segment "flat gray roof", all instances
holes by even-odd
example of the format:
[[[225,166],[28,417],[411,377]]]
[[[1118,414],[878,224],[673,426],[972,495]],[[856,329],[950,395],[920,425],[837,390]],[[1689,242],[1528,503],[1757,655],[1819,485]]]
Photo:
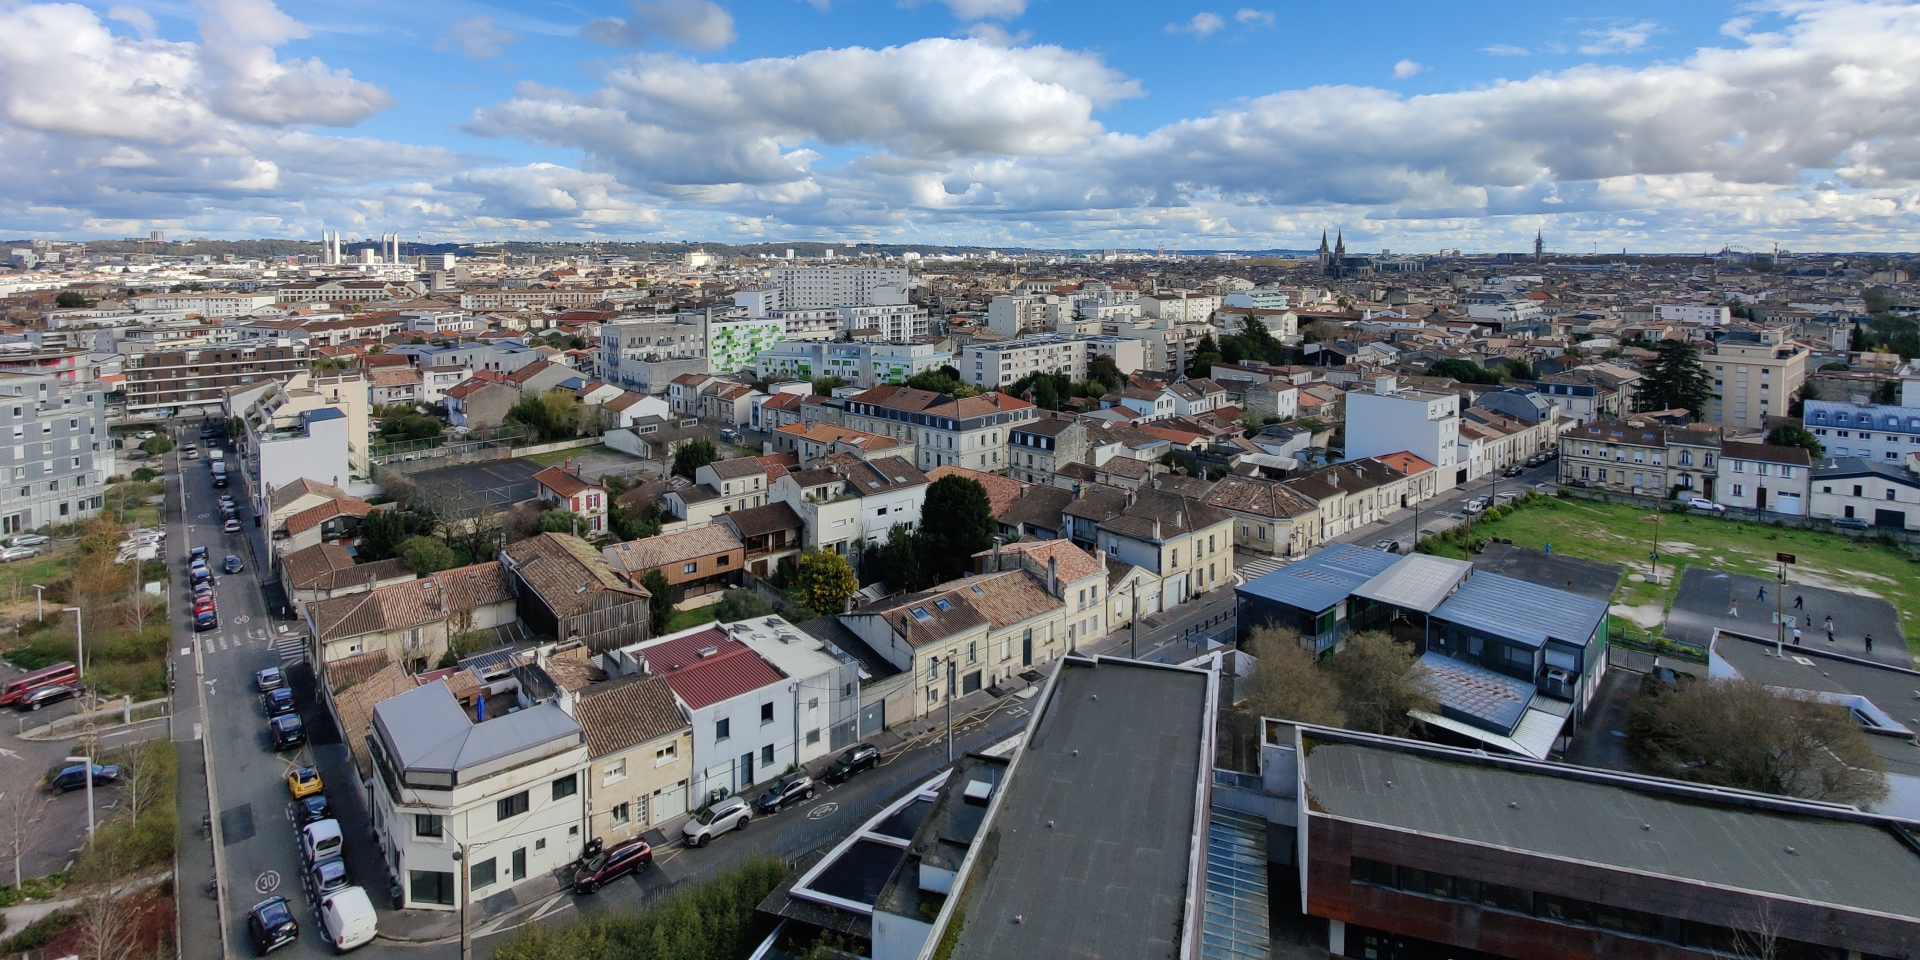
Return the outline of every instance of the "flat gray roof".
[[[1303,775],[1314,811],[1343,818],[1524,852],[1910,918],[1920,918],[1920,857],[1886,826],[1854,819],[1773,809],[1714,798],[1705,791],[1661,792],[1549,773],[1546,768],[1522,769],[1308,735],[1314,744],[1304,752]]]
[[[1431,613],[1435,618],[1538,648],[1550,637],[1583,648],[1594,635],[1607,614],[1608,602],[1496,574],[1480,572],[1470,577]]]
[[[374,717],[397,761],[405,771],[460,773],[551,744],[558,750],[584,742],[584,731],[554,700],[478,723],[471,721],[443,679],[375,704]]]
[[[965,923],[952,958],[1079,957],[1173,958],[1178,957],[1200,777],[1208,774],[1213,757],[1200,755],[1209,714],[1207,673],[1103,659],[1096,664],[1071,658],[1063,662],[1052,693],[1008,777],[972,871]]]
[[[1277,602],[1311,612],[1328,609],[1349,596],[1352,591],[1389,569],[1402,558],[1394,554],[1343,543],[1334,543],[1315,553],[1237,588],[1239,595]]]
[[[1475,567],[1471,562],[1415,553],[1401,558],[1385,571],[1375,576],[1354,590],[1352,595],[1406,609],[1430,614]]]

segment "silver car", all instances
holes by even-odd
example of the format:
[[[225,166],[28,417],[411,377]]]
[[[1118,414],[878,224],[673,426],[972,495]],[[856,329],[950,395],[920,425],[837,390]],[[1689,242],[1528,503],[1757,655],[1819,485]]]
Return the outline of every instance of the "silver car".
[[[682,829],[684,841],[689,847],[701,847],[711,842],[716,836],[729,830],[746,829],[752,817],[751,808],[746,800],[739,796],[733,796],[701,808],[694,816],[685,822]]]

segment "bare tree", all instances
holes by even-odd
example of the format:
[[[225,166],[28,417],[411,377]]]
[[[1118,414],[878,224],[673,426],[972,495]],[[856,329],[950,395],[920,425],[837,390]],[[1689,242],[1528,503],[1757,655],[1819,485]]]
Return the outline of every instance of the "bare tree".
[[[1424,674],[1414,666],[1418,655],[1411,644],[1397,642],[1386,632],[1370,631],[1351,635],[1327,665],[1340,690],[1342,703],[1350,729],[1395,736],[1407,736],[1419,722],[1410,714],[1415,710],[1431,712],[1438,708]]]
[[[1705,783],[1813,800],[1872,805],[1889,795],[1884,763],[1845,708],[1806,697],[1782,696],[1748,679],[1696,682],[1677,690],[1648,689],[1637,701],[1628,729],[1630,747],[1655,773]]]
[[[166,765],[157,754],[158,742],[150,741],[129,746],[116,757],[128,805],[130,819],[137,820],[140,814],[142,800],[151,800],[154,795],[161,792],[164,785],[159,782],[166,772]]]
[[[17,890],[23,882],[23,861],[31,843],[40,833],[39,825],[47,806],[47,799],[44,794],[28,786],[0,795],[0,838],[13,865],[14,886]]]
[[[115,882],[120,879],[118,848],[108,844],[93,859],[97,867],[79,880],[88,885],[76,909],[77,955],[85,960],[127,960],[135,951],[137,931],[134,915],[116,900]]]
[[[1782,924],[1773,914],[1771,902],[1762,901],[1748,925],[1749,929],[1734,929],[1734,947],[1735,955],[1752,960],[1775,960],[1779,955]]]
[[[1300,645],[1298,632],[1291,628],[1269,625],[1255,630],[1248,639],[1248,650],[1256,659],[1248,705],[1258,716],[1336,727],[1345,726],[1346,716],[1340,705],[1340,691],[1331,674],[1318,666],[1313,652]]]

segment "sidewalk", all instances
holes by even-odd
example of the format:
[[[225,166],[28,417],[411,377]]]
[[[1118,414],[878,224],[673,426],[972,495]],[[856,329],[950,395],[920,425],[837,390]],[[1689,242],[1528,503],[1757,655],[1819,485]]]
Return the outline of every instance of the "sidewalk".
[[[210,813],[203,748],[199,740],[175,741],[177,762],[176,803],[178,818],[175,864],[176,879],[175,892],[180,960],[221,960],[223,952],[222,924],[218,902],[206,896],[207,887],[215,880],[212,844],[200,831],[199,824]]]
[[[4,918],[4,930],[16,932],[28,925],[55,913],[75,907],[83,901],[79,898],[61,900],[25,903],[0,910],[0,918]],[[113,892],[115,898],[165,882],[172,878],[172,873],[168,871],[152,876],[139,878],[115,888]]]

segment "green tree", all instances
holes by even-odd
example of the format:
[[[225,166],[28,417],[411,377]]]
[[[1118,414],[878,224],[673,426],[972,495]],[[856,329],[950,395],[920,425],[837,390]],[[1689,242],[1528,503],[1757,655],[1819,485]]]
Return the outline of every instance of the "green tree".
[[[1335,727],[1345,726],[1347,717],[1341,706],[1341,692],[1331,673],[1320,667],[1313,652],[1300,644],[1297,630],[1271,624],[1254,630],[1247,640],[1247,650],[1257,661],[1251,681],[1250,708],[1260,716]]]
[[[810,383],[810,393],[815,396],[830,397],[835,389],[849,385],[849,381],[837,376],[821,376],[813,379]]]
[[[672,474],[691,480],[699,468],[716,462],[721,458],[713,441],[702,438],[691,441],[679,447],[675,452],[671,470]]]
[[[1505,361],[1507,379],[1519,381],[1530,381],[1536,378],[1530,361],[1520,358],[1510,358]]]
[[[1088,380],[1102,384],[1102,394],[1117,389],[1126,382],[1126,378],[1118,369],[1117,364],[1111,356],[1103,355],[1096,355],[1088,359]]]
[[[1033,402],[1040,408],[1050,410],[1059,410],[1061,406],[1061,400],[1059,391],[1051,377],[1044,377],[1036,380],[1033,386]]]
[[[1428,370],[1428,376],[1449,378],[1463,383],[1493,385],[1501,383],[1499,375],[1471,361],[1460,358],[1446,358],[1432,364]]]
[[[723,623],[731,623],[752,618],[768,616],[774,612],[773,604],[754,590],[742,588],[728,589],[713,609],[714,618]]]
[[[858,581],[844,556],[826,550],[802,554],[799,565],[798,586],[800,602],[813,611],[829,613],[837,613],[843,609],[846,599],[859,589]]]
[[[68,290],[60,292],[55,299],[55,305],[60,308],[71,309],[84,308],[89,304],[80,292]]]
[[[920,530],[925,539],[921,543],[921,560],[937,584],[956,579],[968,570],[973,555],[991,547],[997,524],[992,515],[991,504],[984,487],[978,481],[959,475],[948,475],[929,485],[922,509]]]
[[[1656,357],[1641,382],[1637,398],[1638,409],[1645,410],[1687,409],[1695,419],[1700,418],[1711,393],[1710,378],[1698,359],[1698,351],[1692,343],[1682,340],[1660,340],[1655,347]]]
[[[455,567],[459,563],[451,548],[438,539],[426,536],[414,536],[406,539],[401,546],[400,555],[415,573],[422,576]]]
[[[537,529],[541,532],[565,533],[578,536],[582,529],[590,529],[583,518],[573,510],[555,509],[541,513],[538,522]]]
[[[170,438],[163,434],[157,434],[141,443],[140,448],[151,456],[160,456],[172,450],[174,445]]]
[[[358,529],[359,541],[358,552],[361,559],[367,561],[377,561],[399,556],[408,535],[406,520],[401,511],[394,509],[373,510],[360,520]]]
[[[1409,713],[1415,710],[1430,712],[1438,709],[1423,675],[1415,669],[1417,653],[1411,644],[1398,642],[1384,631],[1369,631],[1351,635],[1326,666],[1340,690],[1349,728],[1379,734],[1405,737],[1418,722]]]
[[[905,382],[906,387],[944,394],[958,398],[978,395],[980,391],[963,383],[952,367],[943,367],[936,371],[923,371],[908,378]]]
[[[1788,416],[1795,419],[1800,419],[1804,417],[1804,409],[1806,401],[1821,399],[1818,389],[1812,379],[1806,379],[1790,401]]]
[[[1195,346],[1186,373],[1188,377],[1197,379],[1210,377],[1213,364],[1222,362],[1224,358],[1219,347],[1211,333],[1206,333]]]
[[[1628,720],[1628,747],[1657,774],[1704,783],[1812,800],[1873,805],[1888,795],[1884,764],[1845,707],[1779,694],[1750,679],[1691,682],[1678,689],[1644,688]]]
[[[675,611],[675,604],[672,587],[664,573],[660,569],[656,568],[646,572],[641,581],[641,586],[649,592],[650,636],[657,637],[665,634]]]
[[[915,591],[933,586],[937,581],[922,559],[930,536],[923,533],[910,531],[898,523],[890,528],[887,541],[876,548],[873,566],[893,591]]]
[[[1817,461],[1824,458],[1824,447],[1814,434],[1802,426],[1794,424],[1784,424],[1773,429],[1766,435],[1765,442],[1770,445],[1788,447],[1801,447],[1807,450],[1810,457]]]

